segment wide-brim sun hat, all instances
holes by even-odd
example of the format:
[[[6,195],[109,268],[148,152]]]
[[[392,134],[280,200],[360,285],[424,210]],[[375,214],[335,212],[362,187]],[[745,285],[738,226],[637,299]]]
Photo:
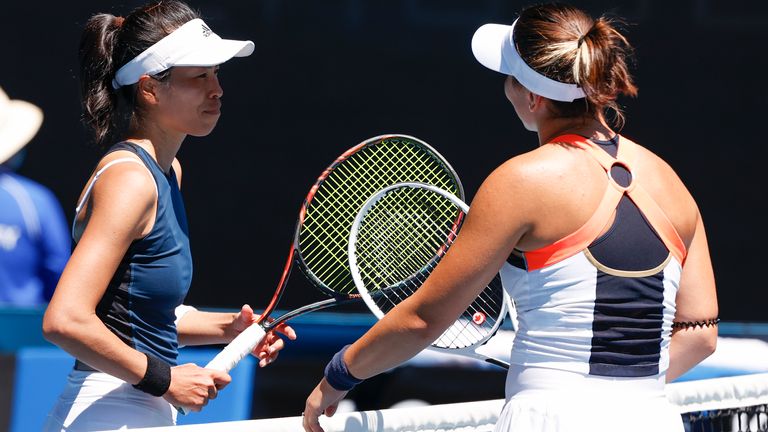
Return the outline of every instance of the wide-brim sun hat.
[[[181,26],[159,41],[145,50],[118,70],[112,83],[114,88],[134,84],[144,75],[154,75],[175,66],[188,66],[207,67],[219,65],[235,57],[243,57],[251,55],[254,50],[254,43],[249,40],[239,40],[223,39],[211,30],[202,19],[194,19]]]
[[[17,100],[11,100],[4,91],[0,87],[0,163],[3,163],[20,151],[36,135],[43,121],[43,113],[41,109],[33,104],[25,101]]]
[[[572,102],[573,100],[586,97],[583,89],[575,84],[565,83],[554,80],[543,75],[531,68],[523,59],[517,50],[514,40],[514,30],[517,19],[512,25],[492,24],[486,24],[477,29],[472,39],[472,50],[475,57],[482,65],[492,70],[515,77],[525,88],[534,93],[556,101]]]

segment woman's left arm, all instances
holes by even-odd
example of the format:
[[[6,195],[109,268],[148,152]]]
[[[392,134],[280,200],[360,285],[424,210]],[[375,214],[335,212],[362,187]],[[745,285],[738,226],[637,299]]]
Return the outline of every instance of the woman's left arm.
[[[193,308],[188,308],[184,314],[178,319],[177,326],[179,345],[196,345],[227,344],[258,319],[259,315],[255,314],[250,306],[244,305],[238,313],[199,311]],[[283,339],[273,331],[269,333],[262,343],[256,346],[253,351],[253,355],[259,359],[259,365],[263,367],[273,362],[277,357],[280,350],[285,346]],[[281,333],[292,340],[296,339],[296,334],[290,326],[283,325],[277,327],[276,331]]]
[[[716,349],[718,334],[716,322],[718,315],[718,306],[715,279],[703,222],[699,214],[694,236],[689,248],[676,298],[676,314],[674,320],[681,328],[673,328],[669,351],[670,355],[669,366],[666,375],[667,382],[673,381],[713,353]],[[694,323],[708,321],[710,324],[698,325]]]

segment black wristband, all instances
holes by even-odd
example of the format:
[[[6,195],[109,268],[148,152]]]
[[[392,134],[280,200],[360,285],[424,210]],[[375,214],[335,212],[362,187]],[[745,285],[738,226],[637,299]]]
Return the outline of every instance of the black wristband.
[[[351,390],[354,386],[362,382],[363,380],[357,378],[350,374],[343,359],[343,355],[350,345],[347,345],[337,352],[325,368],[325,377],[327,382],[336,390],[345,391]]]
[[[145,353],[147,360],[147,367],[143,378],[136,384],[132,387],[154,396],[161,396],[165,394],[170,386],[171,380],[171,370],[170,365],[155,357]]]

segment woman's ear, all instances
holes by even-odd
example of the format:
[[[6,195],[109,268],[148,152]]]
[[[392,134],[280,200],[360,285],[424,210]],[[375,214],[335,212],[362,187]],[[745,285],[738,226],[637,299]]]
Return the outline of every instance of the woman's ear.
[[[527,91],[527,96],[528,106],[530,111],[533,112],[535,111],[537,107],[541,106],[542,101],[542,97],[530,91]]]
[[[137,102],[140,101],[148,106],[155,105],[159,102],[159,98],[158,91],[160,82],[157,80],[147,75],[142,75],[137,84]]]

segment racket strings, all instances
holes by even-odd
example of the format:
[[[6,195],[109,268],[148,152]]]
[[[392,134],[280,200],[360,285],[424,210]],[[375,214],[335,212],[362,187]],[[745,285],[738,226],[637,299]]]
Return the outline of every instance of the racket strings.
[[[503,288],[499,280],[494,280],[488,286],[452,326],[443,333],[433,345],[449,349],[471,346],[488,339],[492,336],[501,324],[503,310]]]
[[[427,148],[418,143],[402,138],[390,138],[365,147],[347,158],[332,170],[318,188],[307,209],[304,220],[299,232],[299,246],[301,257],[314,277],[328,288],[338,293],[349,294],[356,290],[349,271],[347,253],[349,230],[358,211],[366,200],[383,187],[403,181],[417,181],[435,185],[454,193],[460,193],[457,179],[450,168]]]
[[[331,208],[349,208],[352,206],[359,205],[359,201],[366,198],[376,188],[361,188],[362,183],[356,182],[348,182],[347,180],[351,178],[360,177],[367,174],[368,169],[364,173],[359,172],[359,165],[354,165],[360,158],[361,153],[356,153],[351,156],[348,163],[339,165],[335,171],[326,179],[324,184],[329,187],[321,189],[317,192],[315,200],[310,208],[311,212],[321,209],[321,206],[317,204],[322,202],[323,195],[327,195],[328,202],[326,207]],[[338,212],[325,212],[324,215],[329,216],[328,222],[330,227],[346,236],[346,232],[341,227],[348,221],[339,219],[335,216],[348,216],[353,212],[346,212],[346,215]],[[372,159],[374,164],[378,164],[386,162]],[[380,146],[370,148],[374,149]]]
[[[361,273],[368,287],[375,291],[388,287],[394,287],[381,293],[382,309],[388,310],[408,296],[420,285],[421,280],[417,280],[418,272],[430,271],[430,262],[436,263],[440,256],[435,254],[440,248],[425,233],[427,227],[417,225],[425,221],[417,212],[403,208],[403,202],[410,202],[397,196],[397,192],[393,192],[390,196],[384,198],[389,202],[378,202],[376,208],[369,211],[366,216],[365,224],[361,226],[357,247],[360,257]],[[445,237],[439,234],[434,235],[435,229],[434,223],[429,229],[435,237]]]
[[[425,230],[417,225],[431,222],[399,205],[396,212],[386,211],[382,212],[384,216],[383,220],[374,221],[379,226],[391,226],[384,234],[386,243],[397,247],[391,246],[385,249],[401,255],[396,256],[401,260],[402,253],[412,252],[411,258],[415,257],[415,263],[419,265],[426,260],[434,257],[435,251],[439,252],[442,244],[437,237],[444,237],[438,233],[444,230],[432,223],[430,228],[438,235],[427,236],[418,234]],[[399,233],[410,233],[404,236]],[[396,275],[400,277],[405,275]]]
[[[403,206],[412,202],[409,198],[404,199],[398,196],[404,191],[395,191],[385,198],[388,202],[378,202],[375,210],[367,212],[365,225],[361,225],[361,234],[358,238],[358,250],[367,255],[362,262],[368,271],[368,284],[376,290],[394,285],[399,281],[411,279],[428,261],[440,258],[438,253],[447,235],[440,234],[446,230],[436,225],[423,215],[423,207],[414,209]],[[392,266],[384,267],[381,263],[398,263],[397,267]],[[455,212],[456,208],[449,209]],[[432,226],[426,226],[430,222]],[[373,232],[367,230],[378,230]]]
[[[489,287],[475,301],[450,328],[445,331],[433,345],[443,348],[460,348],[472,345],[490,337],[497,327],[496,322],[501,313],[501,307],[502,295],[500,290],[494,294],[488,294]],[[426,279],[427,275],[437,265],[437,260],[435,260],[425,268],[423,273],[410,278],[405,282],[393,289],[384,290],[378,294],[377,304],[383,311],[387,312],[418,289]],[[407,277],[407,272],[402,272],[393,278]]]
[[[374,245],[360,245],[364,247],[369,247],[372,254],[364,260],[381,263],[396,262],[399,266],[395,268],[380,266],[366,266],[370,286],[373,287],[373,291],[382,291],[380,295],[384,303],[382,309],[388,310],[409,296],[421,285],[422,279],[418,277],[418,272],[430,272],[440,258],[428,253],[411,239],[402,243],[402,238],[386,238]],[[384,289],[391,286],[394,286],[390,289]],[[406,256],[406,252],[412,252]],[[425,261],[429,264],[424,266]]]
[[[381,198],[367,213],[361,223],[355,247],[360,276],[382,313],[386,313],[415,292],[423,283],[454,241],[465,215],[454,203],[438,194],[424,189],[398,188]],[[497,276],[452,326],[447,329],[432,345],[442,348],[463,348],[487,340],[498,328],[503,310],[503,288]]]

